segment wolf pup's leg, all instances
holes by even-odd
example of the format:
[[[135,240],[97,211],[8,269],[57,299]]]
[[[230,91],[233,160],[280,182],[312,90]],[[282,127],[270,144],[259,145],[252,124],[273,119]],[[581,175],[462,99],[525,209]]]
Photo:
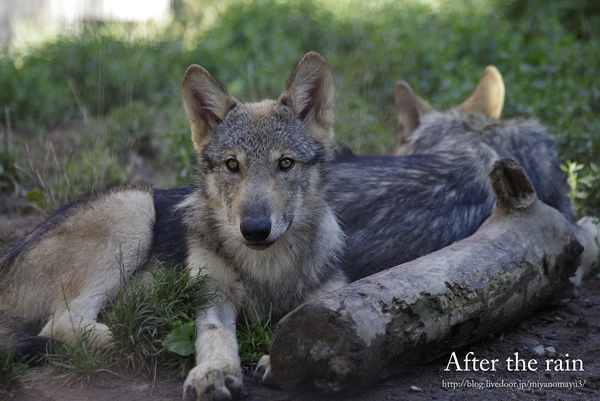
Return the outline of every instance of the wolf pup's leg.
[[[146,258],[152,242],[152,230],[154,219],[154,208],[152,192],[143,190],[120,190],[97,195],[70,205],[57,212],[7,254],[3,261],[9,267],[1,289],[2,309],[27,321],[42,321],[44,325],[39,335],[72,344],[80,334],[86,331],[102,343],[107,343],[111,336],[106,325],[97,323],[97,315],[109,296],[116,295],[123,277],[127,278]]]
[[[238,352],[238,343],[236,337],[236,320],[242,300],[247,295],[242,284],[237,279],[235,273],[228,268],[221,258],[213,253],[202,248],[194,240],[190,239],[190,253],[188,259],[188,266],[191,275],[203,274],[208,276],[209,280],[207,284],[214,290],[214,299],[208,309],[199,312],[195,322],[196,334],[195,346],[196,354],[196,365],[189,373],[184,383],[184,400],[229,400],[240,394],[243,387],[241,364]]]
[[[196,365],[190,372],[184,384],[184,400],[188,401],[205,400],[228,400],[236,397],[241,393],[243,386],[241,363],[238,352],[238,345],[236,337],[236,308],[230,303],[221,301],[209,309],[196,320]]]
[[[62,241],[63,250],[70,260],[69,270],[60,283],[60,289],[54,300],[55,309],[54,316],[41,331],[42,336],[57,338],[71,343],[84,331],[91,331],[91,335],[102,344],[107,343],[111,337],[107,326],[96,321],[98,314],[108,297],[116,295],[121,283],[130,276],[139,265],[144,263],[152,242],[152,226],[155,218],[152,193],[140,191],[120,191],[111,193],[95,202],[76,216],[70,224],[71,231],[62,235],[69,235],[69,240]]]

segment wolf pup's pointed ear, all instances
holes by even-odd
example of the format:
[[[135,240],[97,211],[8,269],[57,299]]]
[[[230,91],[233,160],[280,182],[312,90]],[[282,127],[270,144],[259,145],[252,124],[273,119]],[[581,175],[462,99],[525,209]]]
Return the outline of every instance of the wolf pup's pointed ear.
[[[181,91],[186,113],[191,125],[192,139],[195,148],[199,153],[213,133],[216,126],[223,121],[228,112],[235,106],[236,102],[234,98],[230,96],[226,89],[203,68],[198,65],[191,65],[186,71],[181,86]]]
[[[333,138],[333,132],[335,97],[334,78],[331,70],[325,59],[317,53],[311,52],[304,56],[288,80],[286,87],[279,100],[283,104],[291,108],[306,125],[314,139],[323,144],[328,144]]]
[[[499,120],[502,110],[505,97],[505,86],[501,75],[497,68],[491,65],[486,67],[474,91],[467,100],[457,107],[470,112],[483,114]]]
[[[395,102],[398,112],[398,117],[396,130],[397,136],[397,141],[392,151],[392,155],[400,156],[406,154],[406,144],[410,135],[417,129],[420,124],[422,114],[426,114],[434,111],[433,107],[426,101],[422,99],[417,95],[413,91],[409,84],[404,81],[397,81],[394,92]]]

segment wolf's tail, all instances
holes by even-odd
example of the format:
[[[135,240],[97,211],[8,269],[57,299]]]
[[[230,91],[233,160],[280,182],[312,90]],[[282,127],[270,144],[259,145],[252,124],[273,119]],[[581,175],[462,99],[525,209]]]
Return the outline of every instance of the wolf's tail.
[[[15,318],[8,317],[0,312],[0,352],[11,353],[15,361],[23,359],[30,365],[35,365],[44,361],[48,354],[53,353],[54,348],[62,343],[60,341],[36,335],[35,329]]]

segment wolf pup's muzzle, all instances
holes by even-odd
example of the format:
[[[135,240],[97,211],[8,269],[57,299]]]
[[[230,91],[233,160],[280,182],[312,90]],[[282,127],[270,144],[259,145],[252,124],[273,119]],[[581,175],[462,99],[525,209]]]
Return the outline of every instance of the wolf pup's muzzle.
[[[270,233],[271,229],[271,224],[269,219],[264,217],[258,217],[256,218],[247,218],[243,220],[240,227],[243,237],[250,242],[261,242],[267,239]]]
[[[271,245],[273,242],[265,243],[271,232],[271,223],[269,217],[248,217],[243,219],[240,225],[240,230],[243,236],[248,242],[247,246],[253,249],[264,249]]]

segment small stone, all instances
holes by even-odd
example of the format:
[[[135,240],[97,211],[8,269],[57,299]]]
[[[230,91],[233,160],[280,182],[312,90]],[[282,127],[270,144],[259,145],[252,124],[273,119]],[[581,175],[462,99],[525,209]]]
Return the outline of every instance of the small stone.
[[[545,350],[545,355],[548,357],[556,357],[557,355],[557,353],[554,347],[547,347],[543,350]]]
[[[542,345],[538,345],[533,348],[533,353],[537,354],[535,355],[543,356],[545,354],[545,350],[543,346]]]
[[[410,391],[415,392],[421,392],[424,391],[420,388],[416,386],[410,386],[409,389]]]

